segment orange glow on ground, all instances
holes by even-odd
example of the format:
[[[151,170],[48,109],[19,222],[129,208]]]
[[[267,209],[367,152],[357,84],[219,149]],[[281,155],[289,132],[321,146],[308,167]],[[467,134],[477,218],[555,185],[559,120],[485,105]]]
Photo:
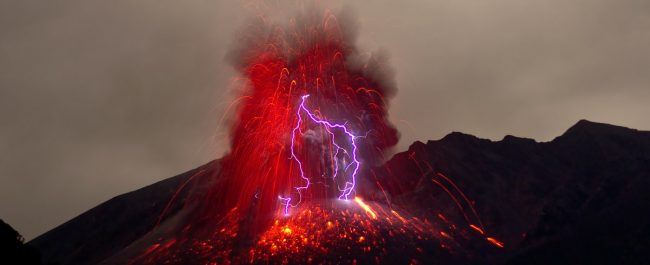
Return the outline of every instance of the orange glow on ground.
[[[289,235],[293,232],[292,231],[289,227],[285,227],[283,230],[284,233]]]
[[[357,197],[354,204],[343,203],[335,200],[335,206],[325,202],[326,207],[315,204],[306,204],[300,209],[296,209],[289,217],[280,212],[271,222],[269,227],[253,240],[246,238],[248,227],[242,227],[240,223],[248,217],[235,209],[222,218],[218,226],[212,231],[210,236],[194,238],[188,241],[166,240],[155,243],[140,256],[136,257],[130,264],[177,264],[184,259],[206,261],[192,264],[228,264],[257,263],[276,264],[280,263],[311,264],[328,263],[335,260],[341,263],[374,264],[429,264],[442,255],[451,255],[463,252],[463,244],[470,242],[492,249],[505,247],[503,243],[492,237],[485,237],[473,229],[460,230],[460,226],[438,221],[437,215],[431,215],[432,219],[414,217],[399,209],[391,209],[378,203],[368,203]]]

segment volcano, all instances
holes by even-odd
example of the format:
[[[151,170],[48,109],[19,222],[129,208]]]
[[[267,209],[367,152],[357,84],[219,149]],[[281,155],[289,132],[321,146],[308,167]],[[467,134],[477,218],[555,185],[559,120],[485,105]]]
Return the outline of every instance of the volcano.
[[[323,263],[398,264],[650,264],[650,132],[581,120],[562,135],[547,143],[508,135],[498,142],[454,132],[437,141],[414,142],[407,151],[396,154],[384,164],[371,169],[373,177],[365,179],[357,193],[355,199],[343,200],[322,198],[306,201],[287,216],[254,211],[259,195],[251,198],[251,207],[219,209],[214,219],[192,220],[191,212],[203,202],[192,199],[194,193],[207,193],[206,182],[221,181],[210,177],[222,171],[222,160],[216,160],[193,170],[111,199],[27,243],[40,251],[45,262],[61,264],[226,264],[259,263],[319,264]],[[270,223],[262,227],[256,222],[265,213]]]

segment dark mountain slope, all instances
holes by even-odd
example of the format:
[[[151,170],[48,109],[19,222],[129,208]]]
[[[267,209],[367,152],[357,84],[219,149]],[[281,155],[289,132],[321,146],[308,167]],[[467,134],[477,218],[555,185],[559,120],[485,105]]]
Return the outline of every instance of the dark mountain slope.
[[[649,264],[650,249],[650,132],[641,131],[582,120],[553,141],[541,143],[528,139],[506,136],[502,141],[491,141],[460,133],[452,133],[437,141],[416,142],[405,152],[397,154],[383,166],[374,170],[377,180],[386,190],[390,201],[429,213],[434,212],[454,213],[447,217],[460,225],[465,223],[455,203],[433,180],[446,183],[438,173],[449,177],[471,201],[480,219],[472,216],[470,206],[463,206],[470,222],[483,224],[487,233],[505,242],[505,249],[485,256],[485,264]],[[140,238],[151,229],[175,190],[184,183],[193,170],[134,192],[119,196],[96,207],[30,242],[41,251],[46,262],[57,261],[63,264],[94,264],[117,253]],[[177,211],[186,195],[182,191],[169,214]],[[385,200],[384,196],[373,193],[374,200]]]
[[[36,265],[42,264],[40,255],[33,247],[25,245],[23,237],[7,223],[0,219],[0,264],[13,264]]]
[[[161,214],[176,191],[185,184],[194,173],[204,168],[211,168],[210,163],[203,166],[153,184],[135,191],[120,195],[109,200],[32,240],[28,244],[40,250],[44,260],[51,263],[66,264],[95,264],[121,250],[150,231],[156,224]],[[174,201],[169,207],[165,216],[173,215],[180,209],[187,195],[188,189],[181,189]]]
[[[413,144],[408,151],[397,155],[387,163],[387,171],[401,173],[401,187],[393,192],[399,194],[400,190],[416,190],[415,195],[407,192],[395,197],[395,200],[403,199],[428,209],[441,208],[452,203],[445,194],[416,186],[431,182],[432,174],[424,174],[418,169],[424,160],[437,172],[441,172],[453,178],[456,184],[473,200],[487,230],[500,236],[507,246],[507,252],[493,261],[517,264],[648,264],[650,253],[650,133],[626,128],[582,120],[551,142],[537,143],[533,140],[507,136],[501,141],[494,142],[459,133],[452,133],[440,140]],[[389,173],[384,173],[386,186],[395,186]]]

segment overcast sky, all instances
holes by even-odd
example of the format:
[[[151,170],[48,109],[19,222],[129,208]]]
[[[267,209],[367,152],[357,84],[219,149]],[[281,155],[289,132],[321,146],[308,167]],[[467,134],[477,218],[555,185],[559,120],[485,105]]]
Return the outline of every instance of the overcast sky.
[[[224,58],[243,20],[255,13],[258,1],[174,0],[62,0],[56,1],[0,0],[0,216],[29,240],[112,197],[191,169],[221,155],[227,136],[217,132],[218,121],[231,99],[229,85],[236,75]],[[359,45],[364,51],[387,50],[396,73],[398,92],[391,104],[390,116],[403,135],[398,150],[402,150],[415,140],[437,139],[452,131],[460,131],[496,141],[508,134],[548,141],[582,118],[648,130],[650,124],[650,0],[481,0],[442,0],[410,1],[374,0],[348,2],[360,21]],[[298,1],[267,1],[264,10],[290,10]],[[328,6],[335,10],[341,6],[338,2]]]

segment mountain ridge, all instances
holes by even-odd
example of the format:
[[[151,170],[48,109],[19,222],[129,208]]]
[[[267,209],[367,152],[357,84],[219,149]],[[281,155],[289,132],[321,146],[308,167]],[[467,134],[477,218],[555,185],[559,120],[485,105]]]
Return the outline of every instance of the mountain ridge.
[[[411,203],[426,209],[442,209],[454,205],[440,191],[436,191],[427,180],[430,176],[418,170],[414,157],[426,162],[436,171],[451,176],[473,201],[486,227],[502,238],[508,247],[508,251],[490,258],[490,262],[501,264],[529,263],[530,259],[552,262],[543,258],[550,254],[564,256],[567,263],[562,264],[598,261],[597,263],[627,261],[620,256],[585,260],[552,246],[563,239],[572,242],[588,237],[583,228],[603,229],[603,224],[616,225],[622,221],[617,217],[607,217],[613,213],[623,216],[632,216],[640,221],[628,226],[642,234],[650,230],[650,218],[639,209],[648,209],[646,194],[650,194],[650,132],[584,120],[580,120],[561,135],[547,142],[507,135],[501,140],[493,141],[455,131],[438,140],[416,141],[405,151],[394,155],[385,165],[386,170],[378,168],[379,180],[386,187],[400,187],[389,191],[391,200]],[[208,168],[213,162],[176,176],[109,200],[38,237],[28,243],[40,250],[47,261],[65,264],[95,264],[113,255],[147,233],[177,189],[198,170]],[[179,210],[188,191],[183,188],[169,211],[170,215]],[[631,251],[633,258],[628,263],[648,260],[648,255],[643,255],[643,251],[649,249],[642,247]],[[630,233],[622,236],[607,234],[611,238],[621,238],[645,244],[644,238],[634,238]],[[122,225],[138,227],[128,236],[119,234]],[[116,225],[105,222],[116,213],[124,216]],[[400,172],[399,183],[395,182],[387,171]],[[94,238],[110,239],[109,234],[114,234],[114,240],[92,243]],[[139,201],[140,205],[124,206],[130,200]],[[636,249],[630,245],[622,245],[618,249]],[[593,244],[608,245],[602,238]],[[581,217],[599,218],[599,222]]]

